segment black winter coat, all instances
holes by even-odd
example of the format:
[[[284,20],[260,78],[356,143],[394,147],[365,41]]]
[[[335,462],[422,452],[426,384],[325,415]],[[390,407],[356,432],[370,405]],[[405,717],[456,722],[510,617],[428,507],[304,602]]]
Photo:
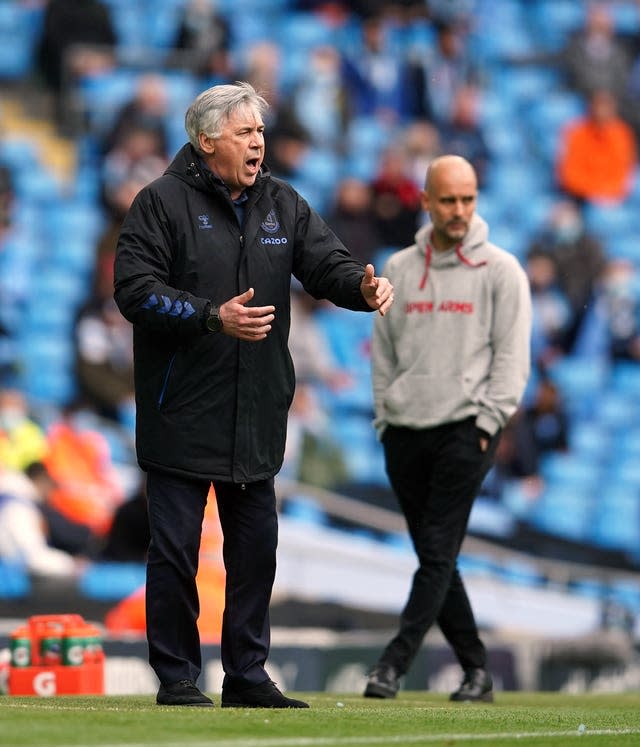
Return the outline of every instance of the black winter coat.
[[[138,462],[143,469],[153,468],[188,477],[246,483],[275,476],[282,464],[286,434],[287,415],[295,387],[294,369],[288,348],[291,274],[295,276],[312,296],[352,310],[370,311],[359,290],[364,270],[320,217],[292,187],[263,170],[248,193],[245,224],[242,231],[227,189],[202,168],[193,147],[184,145],[164,175],[141,190],[123,223],[115,259],[115,299],[123,315],[133,323],[137,420],[136,443]],[[251,305],[275,305],[275,320],[266,339],[255,342],[241,341],[221,333],[208,333],[205,324],[211,302],[221,304],[252,287],[256,290]]]

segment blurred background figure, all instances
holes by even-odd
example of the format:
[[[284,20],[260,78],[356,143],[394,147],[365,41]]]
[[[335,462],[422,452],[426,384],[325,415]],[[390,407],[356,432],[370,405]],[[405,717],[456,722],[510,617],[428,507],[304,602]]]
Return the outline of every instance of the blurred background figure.
[[[558,186],[562,192],[580,202],[601,202],[618,203],[624,201],[630,193],[637,165],[637,145],[633,128],[618,115],[618,103],[613,93],[605,89],[598,89],[589,95],[587,113],[582,117],[567,124],[560,137],[556,167]]]
[[[345,84],[342,75],[340,55],[336,49],[327,45],[320,45],[311,50],[308,57],[308,62],[291,94],[292,108],[298,120],[308,133],[315,146],[338,148],[349,121],[349,103]]]
[[[215,0],[189,0],[182,7],[175,47],[182,54],[176,63],[187,67],[197,76],[207,81],[207,86],[229,81],[227,77],[231,68],[230,54],[231,38],[231,27],[225,16],[219,11]]]
[[[530,253],[548,253],[556,263],[558,283],[571,305],[573,322],[567,336],[566,348],[570,350],[578,333],[583,319],[593,299],[595,285],[604,268],[607,258],[602,241],[587,229],[580,209],[573,200],[560,198],[551,205],[538,234],[533,238],[529,248]]]
[[[429,120],[439,126],[445,125],[452,120],[455,100],[459,90],[478,83],[480,76],[480,68],[477,61],[471,59],[463,27],[452,20],[440,20],[435,22],[436,34],[436,43],[423,58],[412,60],[413,72],[417,93],[417,115]]]
[[[467,159],[474,167],[478,176],[478,184],[480,189],[485,185],[488,166],[491,160],[491,155],[479,117],[480,99],[480,91],[476,86],[464,85],[455,92],[451,104],[451,110],[449,118],[440,124],[439,131],[442,152],[459,155]]]
[[[544,370],[558,358],[566,355],[568,335],[573,326],[572,310],[569,300],[559,284],[558,269],[554,258],[548,252],[535,250],[528,253],[525,266],[530,286],[533,311],[531,342],[532,363],[538,365]]]
[[[379,158],[377,172],[371,183],[373,194],[373,207],[376,224],[383,246],[400,248],[413,244],[422,211],[420,198],[421,190],[415,183],[406,152],[401,144],[395,144],[385,148]]]
[[[296,386],[287,429],[287,438],[282,476],[328,488],[337,485],[348,478],[347,468],[339,447],[332,434],[331,420],[322,404],[324,391],[336,392],[348,389],[352,382],[350,374],[338,366],[325,333],[318,322],[316,314],[323,304],[315,300],[297,283],[293,283],[291,297],[291,320],[289,346],[296,373]]]
[[[389,43],[384,16],[373,9],[364,19],[361,25],[361,36],[358,43],[349,48],[343,56],[343,77],[346,89],[350,118],[372,117],[385,125],[403,123],[412,113],[415,107],[414,102],[413,87],[408,62],[393,51]]]
[[[621,100],[626,93],[625,87],[629,76],[631,63],[628,49],[622,37],[615,30],[612,3],[598,1],[585,3],[585,15],[584,24],[571,35],[560,52],[559,63],[567,85],[575,91],[587,97],[596,90],[608,90],[617,98]]]
[[[42,460],[56,485],[50,496],[50,505],[69,520],[86,527],[98,538],[104,537],[110,529],[116,509],[126,499],[123,482],[113,462],[109,443],[105,435],[84,419],[83,409],[75,402],[64,408],[59,417],[47,426],[47,453]]]
[[[132,438],[135,414],[133,371],[133,334],[131,324],[119,313],[112,296],[96,297],[81,309],[76,325],[76,369],[81,396],[99,415],[115,421],[130,429]]]
[[[407,171],[411,176],[417,188],[422,191],[424,185],[424,176],[432,160],[445,152],[453,152],[444,150],[438,129],[429,121],[421,119],[417,119],[408,124],[400,135],[402,143],[406,153],[407,165]]]
[[[69,122],[70,108],[68,95],[74,83],[83,75],[93,75],[113,69],[116,64],[115,48],[117,43],[117,37],[108,6],[100,0],[49,0],[45,5],[43,22],[37,50],[38,70],[44,84],[53,97],[55,114],[59,127],[73,130],[77,123]]]
[[[336,188],[335,200],[327,217],[327,222],[353,255],[365,264],[371,262],[377,250],[384,245],[379,233],[373,207],[373,193],[371,185],[360,179],[348,177],[340,181]]]
[[[577,343],[583,355],[591,355],[594,360],[600,359],[608,363],[619,361],[640,362],[640,280],[637,267],[630,261],[622,259],[613,259],[607,262],[596,284],[594,302],[584,326],[583,332]]]
[[[24,471],[7,469],[0,467],[0,559],[21,565],[29,574],[40,577],[59,578],[70,578],[78,575],[84,566],[84,561],[63,550],[52,547],[49,543],[49,530],[46,518],[42,510],[42,505],[46,498],[39,483],[40,477],[30,478]]]
[[[14,388],[0,389],[0,468],[8,469],[16,471],[24,470],[29,464],[42,460],[46,455],[48,450],[47,437],[44,429],[32,416],[27,399],[23,392]]]
[[[130,131],[139,129],[155,134],[156,140],[156,150],[159,155],[168,158],[168,138],[167,127],[169,115],[169,94],[166,80],[162,75],[154,73],[148,73],[140,76],[136,83],[133,97],[124,103],[116,113],[110,128],[104,135],[102,147],[105,154],[121,146],[127,138]]]
[[[11,287],[15,288],[15,278],[9,279],[9,272],[0,272],[0,276],[4,275],[5,281],[0,281],[0,387],[9,384],[18,367],[18,355],[15,343],[15,336],[11,322],[12,308],[16,300],[10,292]],[[2,268],[2,255],[5,243],[10,237],[15,194],[11,169],[7,166],[0,164],[0,268]]]

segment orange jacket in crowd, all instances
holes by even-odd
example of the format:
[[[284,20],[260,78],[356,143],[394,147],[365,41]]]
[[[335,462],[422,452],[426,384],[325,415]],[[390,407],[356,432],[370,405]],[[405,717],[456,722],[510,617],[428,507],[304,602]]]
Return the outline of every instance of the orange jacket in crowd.
[[[49,498],[50,505],[71,520],[89,527],[96,536],[104,536],[110,528],[115,510],[124,499],[123,490],[111,460],[109,445],[105,438],[97,431],[79,430],[63,419],[48,430],[48,453],[43,460],[51,476],[57,484]]]
[[[622,201],[627,197],[632,186],[637,159],[635,134],[631,127],[622,119],[615,114],[604,120],[596,121],[590,116],[578,120],[569,125],[562,136],[557,167],[558,184],[564,191],[573,196],[591,202],[617,203]]]

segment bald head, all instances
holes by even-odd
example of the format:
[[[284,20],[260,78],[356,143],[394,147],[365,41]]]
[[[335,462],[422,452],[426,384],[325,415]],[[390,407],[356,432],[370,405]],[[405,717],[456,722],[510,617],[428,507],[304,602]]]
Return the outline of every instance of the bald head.
[[[465,158],[455,155],[443,155],[432,160],[427,170],[425,184],[425,189],[429,191],[441,183],[443,179],[460,181],[473,182],[477,190],[477,179],[475,171],[473,167]]]
[[[477,194],[477,178],[473,166],[464,158],[454,155],[444,155],[433,160],[429,166],[426,177],[425,188],[422,194],[422,206],[430,215],[433,227],[432,244],[436,249],[445,251],[463,240],[467,232],[476,206]]]

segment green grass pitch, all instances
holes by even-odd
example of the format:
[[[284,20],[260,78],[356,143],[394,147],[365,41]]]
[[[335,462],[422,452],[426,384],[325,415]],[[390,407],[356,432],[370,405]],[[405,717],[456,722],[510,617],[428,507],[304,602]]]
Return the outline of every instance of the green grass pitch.
[[[497,692],[495,704],[451,704],[443,694],[402,691],[395,701],[374,700],[351,694],[297,693],[311,704],[310,710],[175,708],[155,706],[153,696],[59,696],[51,698],[0,696],[0,744],[4,747],[379,747],[389,746],[490,747],[562,747],[576,745],[583,747],[638,747],[640,743],[640,693],[571,695],[556,693]]]

